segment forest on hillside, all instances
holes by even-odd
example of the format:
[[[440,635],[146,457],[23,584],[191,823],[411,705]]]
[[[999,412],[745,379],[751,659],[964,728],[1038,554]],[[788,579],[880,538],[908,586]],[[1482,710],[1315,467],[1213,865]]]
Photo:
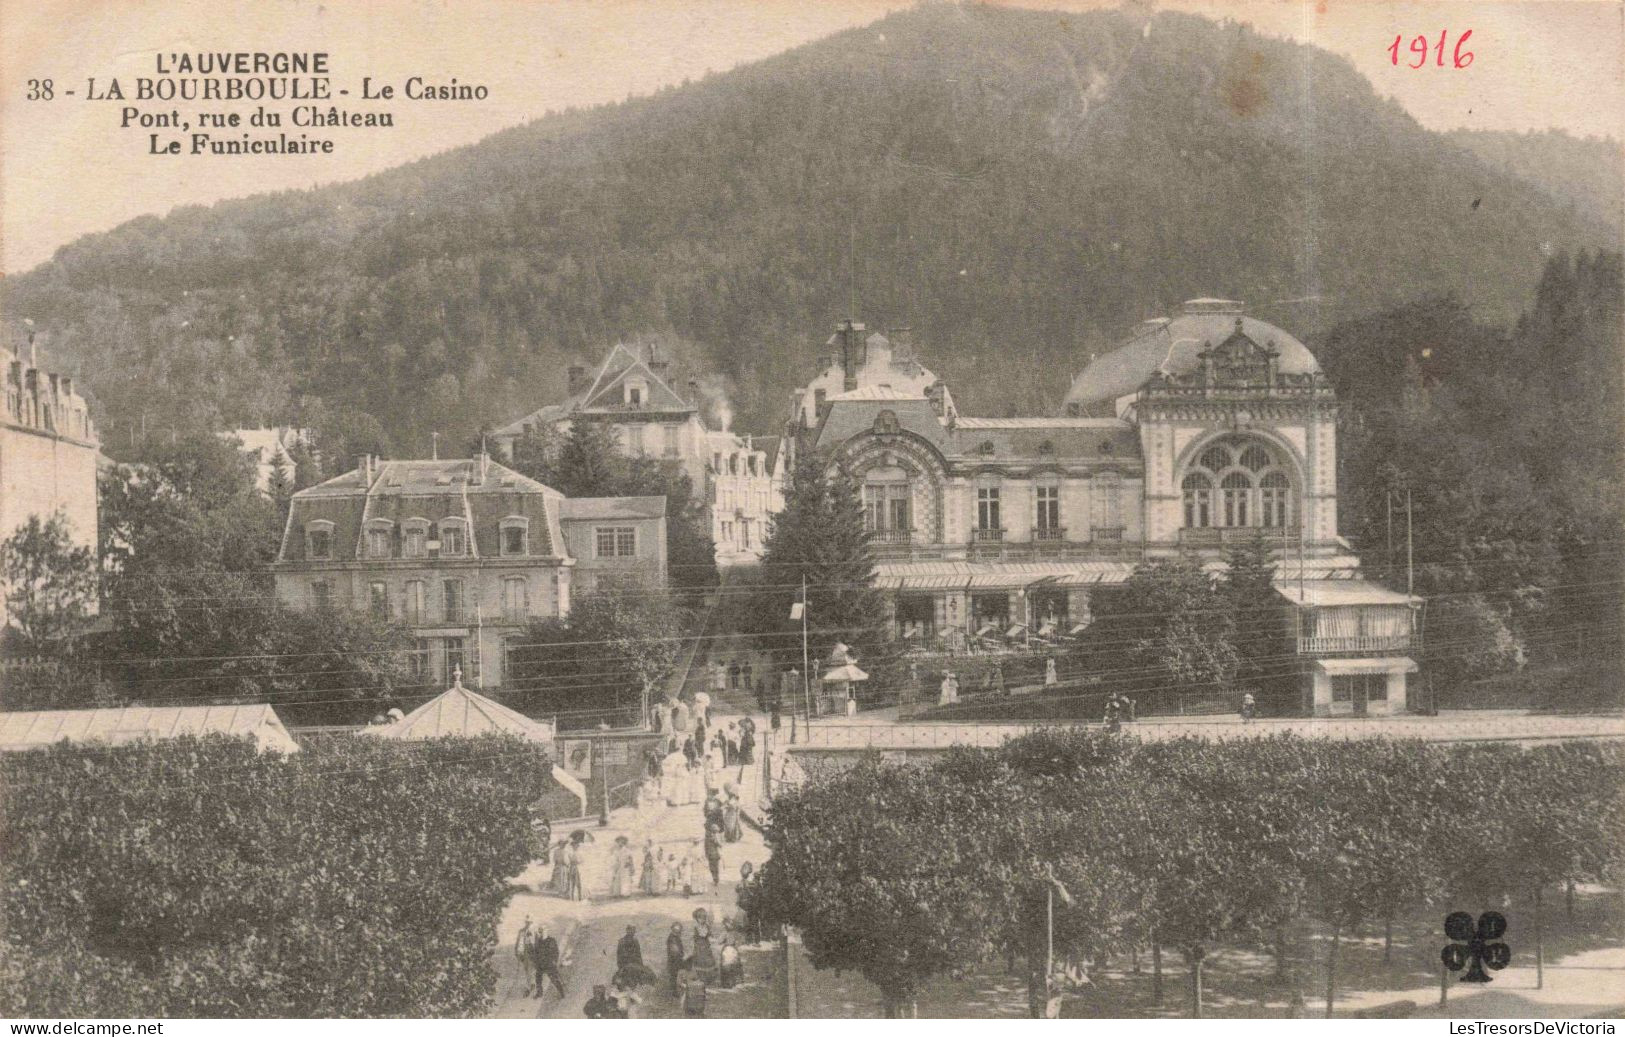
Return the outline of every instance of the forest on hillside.
[[[654,97],[557,115],[356,183],[177,210],[70,243],[51,262],[0,285],[7,314],[34,319],[50,355],[78,370],[93,395],[107,450],[117,458],[148,435],[283,422],[321,429],[333,454],[426,455],[432,431],[455,443],[561,397],[567,362],[595,362],[609,342],[644,335],[675,341],[732,390],[740,428],[769,433],[782,421],[786,392],[809,372],[832,323],[853,309],[872,326],[912,325],[922,353],[973,413],[1053,411],[1072,373],[1139,321],[1197,295],[1229,295],[1303,338],[1388,307],[1452,293],[1481,320],[1510,323],[1524,308],[1549,252],[1603,246],[1618,237],[1604,218],[1423,129],[1338,57],[1195,16],[1039,13],[966,5],[928,5]],[[1014,360],[1035,377],[1001,378]]]

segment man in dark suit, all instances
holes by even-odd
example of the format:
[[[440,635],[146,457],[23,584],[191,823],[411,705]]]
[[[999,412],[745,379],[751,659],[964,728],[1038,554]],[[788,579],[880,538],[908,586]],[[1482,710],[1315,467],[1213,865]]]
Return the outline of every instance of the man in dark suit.
[[[560,973],[560,964],[561,956],[558,942],[543,925],[536,928],[535,937],[532,943],[532,958],[535,975],[536,992],[539,999],[545,998],[544,982],[551,980],[560,998],[565,996]]]

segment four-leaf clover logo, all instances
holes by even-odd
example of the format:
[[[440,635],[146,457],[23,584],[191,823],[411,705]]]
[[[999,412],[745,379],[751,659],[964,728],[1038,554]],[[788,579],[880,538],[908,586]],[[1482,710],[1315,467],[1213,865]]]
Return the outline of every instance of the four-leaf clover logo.
[[[1453,941],[1441,950],[1441,959],[1445,967],[1452,971],[1467,970],[1460,982],[1488,983],[1492,978],[1483,970],[1488,969],[1497,971],[1506,967],[1510,961],[1511,951],[1506,942],[1498,942],[1508,927],[1505,918],[1498,912],[1486,911],[1475,922],[1471,914],[1464,912],[1454,912],[1447,916],[1444,927],[1447,936]]]

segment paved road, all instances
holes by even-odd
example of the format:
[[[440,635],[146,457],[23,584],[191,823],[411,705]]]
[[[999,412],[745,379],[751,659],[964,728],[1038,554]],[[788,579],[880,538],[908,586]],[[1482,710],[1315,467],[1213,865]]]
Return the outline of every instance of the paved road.
[[[693,910],[704,906],[716,920],[737,914],[735,887],[741,864],[748,860],[758,867],[768,856],[759,834],[746,827],[742,841],[723,845],[721,888],[696,895],[608,897],[609,873],[607,857],[617,835],[627,835],[640,852],[646,837],[670,851],[683,850],[703,831],[699,805],[661,808],[651,815],[640,816],[628,808],[613,813],[610,827],[582,826],[593,836],[583,862],[583,880],[589,899],[583,902],[566,901],[545,891],[551,868],[537,863],[523,873],[499,923],[497,934],[498,1002],[491,1016],[499,1018],[579,1018],[595,984],[608,983],[615,970],[615,947],[629,925],[636,927],[646,964],[663,974],[666,936],[674,922],[684,923],[686,944],[691,939]],[[544,1000],[524,995],[527,983],[511,951],[525,917],[545,923],[564,949],[567,964],[562,970],[567,995],[561,1001],[549,985]],[[677,1015],[677,1003],[663,990],[645,991],[644,1016],[663,1017]]]

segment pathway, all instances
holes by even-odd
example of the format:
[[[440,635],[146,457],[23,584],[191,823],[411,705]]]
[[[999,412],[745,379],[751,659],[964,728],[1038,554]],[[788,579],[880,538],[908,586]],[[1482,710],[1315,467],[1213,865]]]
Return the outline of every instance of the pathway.
[[[617,835],[626,835],[633,843],[640,861],[644,839],[653,838],[657,847],[682,851],[703,831],[700,805],[662,807],[642,817],[630,808],[614,811],[609,827],[581,826],[594,840],[585,849],[583,881],[589,900],[570,902],[545,891],[552,867],[535,863],[515,880],[516,889],[501,917],[497,932],[498,1002],[491,1015],[498,1018],[579,1018],[595,984],[608,984],[615,970],[615,947],[629,925],[636,927],[645,962],[658,974],[664,974],[665,939],[673,922],[683,922],[685,944],[691,943],[694,909],[704,906],[716,920],[737,915],[735,888],[741,864],[748,860],[759,867],[767,855],[759,833],[747,827],[741,842],[723,845],[721,889],[712,891],[707,874],[704,894],[609,898],[608,853]],[[512,954],[514,942],[526,916],[547,926],[564,951],[565,998],[561,1001],[549,985],[544,1001],[524,994],[529,981]],[[657,1018],[678,1015],[677,1002],[664,989],[644,990],[646,1001],[641,1014]]]

